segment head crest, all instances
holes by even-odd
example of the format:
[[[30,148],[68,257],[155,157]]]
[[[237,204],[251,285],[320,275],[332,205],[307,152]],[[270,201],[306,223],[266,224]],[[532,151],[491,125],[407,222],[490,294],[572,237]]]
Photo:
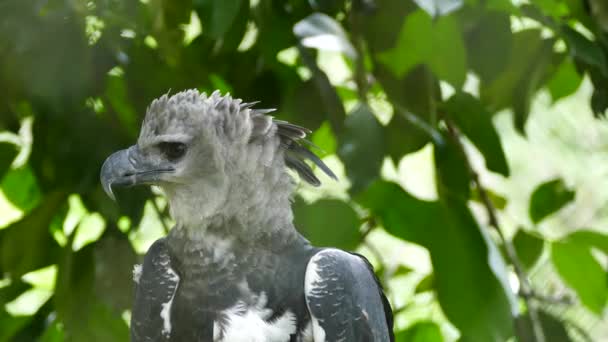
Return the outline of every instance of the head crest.
[[[247,138],[249,143],[277,135],[280,141],[280,148],[284,151],[285,165],[298,173],[300,177],[311,185],[318,186],[320,182],[309,165],[304,161],[309,160],[318,166],[330,177],[336,179],[335,175],[308,147],[314,145],[304,138],[312,132],[305,128],[283,121],[275,119],[267,114],[275,109],[257,109],[253,108],[258,102],[243,103],[241,99],[234,99],[228,94],[222,96],[219,91],[215,91],[209,96],[205,93],[200,93],[195,89],[191,89],[170,96],[166,94],[153,101],[147,109],[140,137],[156,135],[160,132],[187,133],[193,130],[200,129],[201,125],[210,124],[217,125],[216,130],[233,139]]]

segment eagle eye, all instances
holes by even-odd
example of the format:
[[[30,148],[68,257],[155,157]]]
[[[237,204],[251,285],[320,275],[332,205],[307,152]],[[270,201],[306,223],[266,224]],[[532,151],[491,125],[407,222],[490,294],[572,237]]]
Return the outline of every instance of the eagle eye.
[[[187,149],[186,144],[179,142],[162,142],[158,144],[159,151],[160,150],[164,157],[170,161],[174,161],[183,157]]]

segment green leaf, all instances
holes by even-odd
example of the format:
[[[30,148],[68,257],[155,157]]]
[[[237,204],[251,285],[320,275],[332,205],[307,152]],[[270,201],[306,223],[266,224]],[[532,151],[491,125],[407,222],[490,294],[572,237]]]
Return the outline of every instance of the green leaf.
[[[106,234],[95,244],[94,251],[95,283],[94,287],[96,297],[100,299],[110,308],[116,312],[122,312],[131,308],[133,301],[133,286],[132,275],[133,267],[137,262],[137,256],[127,236],[114,230],[111,234]]]
[[[480,78],[485,83],[490,83],[506,68],[509,63],[509,58],[512,45],[513,36],[511,30],[510,14],[497,11],[484,12],[480,13],[476,12],[473,13],[471,19],[475,22],[475,26],[466,34],[465,39],[467,50],[468,63],[470,67]]]
[[[563,1],[559,0],[532,0],[531,2],[535,5],[539,7],[544,13],[556,19],[560,19],[564,16],[568,15],[569,13],[567,5]]]
[[[311,140],[315,145],[321,149],[320,155],[328,155],[336,153],[336,140],[331,130],[329,123],[325,120],[318,129],[314,131]],[[317,153],[320,151],[316,151]]]
[[[608,65],[606,60],[606,56],[600,45],[593,42],[588,39],[580,33],[566,25],[562,25],[560,29],[562,36],[569,48],[570,54],[577,60],[579,60],[589,65],[596,67],[604,76],[608,76]]]
[[[534,191],[530,199],[529,214],[533,223],[537,223],[539,222],[549,215],[559,210],[569,202],[573,200],[575,196],[575,192],[568,189],[561,179],[556,179],[540,184]]]
[[[502,195],[497,193],[490,189],[486,188],[485,191],[488,196],[491,203],[497,209],[502,210],[506,207],[507,203],[507,199]],[[471,201],[472,200],[479,203],[484,204],[484,201],[480,194],[478,189],[476,187],[472,189],[471,197]]]
[[[346,33],[340,24],[336,20],[325,14],[321,13],[314,13],[296,23],[293,30],[295,35],[299,38],[302,45],[306,47],[319,49],[320,50],[340,52],[353,59],[357,57],[356,51],[350,42]]]
[[[311,241],[313,245],[341,248],[347,250],[354,250],[358,245],[360,241],[360,236],[359,229],[361,222],[353,208],[343,201],[325,199],[317,201],[311,204],[307,204],[299,198],[293,206],[295,224],[297,229],[307,238]]]
[[[313,80],[306,81],[297,83],[294,88],[287,97],[282,109],[279,110],[281,114],[286,113],[280,117],[287,121],[293,122],[315,131],[328,116],[326,107],[324,106],[323,99],[318,88]]]
[[[225,0],[221,1],[203,0],[194,0],[193,5],[201,21],[203,28],[203,34],[216,39],[221,37],[229,31],[239,12],[241,6],[249,6],[248,2],[240,0]]]
[[[415,323],[406,330],[399,332],[395,335],[395,342],[440,342],[444,341],[441,331],[439,327],[436,323],[429,321],[424,321]]]
[[[36,206],[40,202],[41,196],[40,190],[38,186],[36,178],[29,166],[26,166],[8,171],[0,184],[3,193],[10,202],[25,212],[28,212]]]
[[[45,267],[55,262],[53,258],[58,247],[55,241],[52,237],[49,231],[49,226],[61,205],[65,203],[66,195],[61,193],[54,193],[46,195],[40,204],[22,219],[12,224],[3,231],[3,236],[0,242],[0,253],[2,266],[2,270],[9,273],[16,278],[30,271]]]
[[[14,159],[18,153],[17,146],[11,143],[5,142],[0,142],[0,181],[4,177],[5,173],[9,170],[12,163]]]
[[[583,305],[600,316],[605,308],[608,297],[608,279],[605,271],[602,266],[594,257],[589,246],[582,245],[571,241],[566,240],[553,243],[551,247],[551,257],[556,270],[565,283],[573,289],[577,294]]]
[[[480,86],[480,97],[490,111],[495,112],[510,107],[514,110],[514,120],[515,126],[520,132],[524,132],[524,128],[528,117],[532,98],[535,93],[543,84],[552,69],[555,57],[553,51],[554,39],[542,39],[540,30],[534,29],[526,29],[513,34],[513,41],[508,64],[501,74],[491,82]]]
[[[387,150],[388,154],[397,165],[402,157],[408,154],[419,150],[431,141],[429,135],[406,120],[400,112],[395,112],[389,123],[385,128],[385,133],[387,144]]]
[[[49,325],[40,338],[39,342],[61,342],[65,341],[65,336],[62,324],[56,320]]]
[[[405,19],[410,14],[414,12],[419,11],[419,7],[411,1],[393,0],[382,0],[374,2],[376,5],[373,11],[370,11],[360,16],[361,22],[361,27],[367,44],[373,55],[385,51],[394,47],[399,38],[400,32]]]
[[[169,1],[159,1],[158,3],[162,9],[163,22],[166,27],[170,29],[178,27],[181,24],[187,23],[190,19],[191,7],[191,1],[187,0],[173,0]]]
[[[328,115],[328,119],[335,134],[339,134],[343,133],[344,127],[344,122],[346,115],[344,107],[336,90],[331,84],[328,77],[323,70],[321,70],[308,50],[301,46],[299,46],[300,55],[305,66],[309,68],[312,72],[312,79],[317,88],[326,112]]]
[[[586,230],[580,230],[565,236],[564,240],[573,242],[577,244],[596,248],[600,250],[605,254],[608,255],[608,235],[596,231]]]
[[[516,234],[513,238],[512,242],[519,258],[523,265],[527,269],[531,269],[535,264],[539,258],[542,254],[544,245],[544,240],[522,229],[519,229]]]
[[[397,77],[401,77],[418,64],[427,64],[437,77],[445,80],[458,89],[463,85],[466,75],[466,53],[460,28],[455,18],[449,16],[440,18],[434,21],[428,14],[422,11],[416,11],[408,16],[401,30],[397,44],[394,48],[379,54],[378,59],[392,71]]]
[[[548,81],[547,86],[551,95],[553,103],[572,94],[578,89],[582,82],[582,77],[578,72],[572,61],[570,59],[566,59],[559,67],[553,77]]]
[[[434,275],[433,273],[430,273],[424,277],[417,285],[414,292],[416,293],[420,293],[434,290],[434,284],[435,280]]]
[[[407,275],[414,271],[413,269],[405,265],[401,264],[397,266],[397,267],[392,273],[392,277],[403,276]]]
[[[509,177],[509,169],[499,136],[493,124],[491,114],[486,110],[481,102],[471,95],[463,92],[459,92],[454,95],[447,101],[443,107],[446,112],[454,121],[460,129],[480,151],[485,158],[486,166],[489,170],[500,173],[506,177]]]
[[[464,2],[463,0],[413,0],[419,7],[425,11],[431,16],[435,17],[436,16],[445,15],[457,10],[463,6]]]
[[[501,258],[495,253],[489,253],[491,248],[469,210],[463,202],[455,201],[448,203],[423,201],[413,197],[396,184],[382,181],[377,181],[357,197],[358,202],[371,211],[389,233],[403,239],[426,247],[430,253],[434,272],[436,293],[444,313],[468,341],[503,341],[512,335],[512,320],[511,313],[514,305],[507,296],[505,284],[496,277],[506,278],[506,269],[500,270],[491,258]]]
[[[32,316],[13,316],[4,310],[4,306],[0,310],[0,342],[9,342],[15,340],[11,338],[16,334],[22,329],[32,320]]]
[[[139,131],[139,118],[128,97],[126,82],[122,76],[107,76],[105,95],[112,108],[116,114],[121,124],[128,132],[131,137],[136,138]]]
[[[520,9],[510,0],[485,0],[485,6],[488,11],[499,11],[507,13],[511,15],[517,15],[517,16],[521,15]]]
[[[59,265],[59,271],[57,277],[56,289],[54,299],[58,317],[64,325],[66,334],[74,341],[89,341],[93,342],[114,341],[127,341],[129,337],[128,327],[121,317],[120,312],[112,308],[100,298],[94,291],[96,284],[95,274],[96,270],[94,255],[95,245],[89,245],[76,252],[72,252],[69,248],[65,249]]]
[[[385,148],[383,132],[383,128],[366,104],[359,104],[347,117],[344,124],[344,132],[338,137],[339,144],[338,155],[344,163],[347,173],[352,185],[349,191],[352,193],[357,193],[362,190],[374,180],[378,177],[384,158]]]
[[[397,184],[378,180],[371,185],[367,190],[357,196],[357,201],[367,208],[375,215],[382,219],[384,229],[391,234],[420,245],[425,246],[432,244],[433,237],[432,234],[434,227],[442,223],[443,215],[440,214],[441,208],[438,202],[423,201],[413,196],[404,190]],[[402,220],[407,217],[407,220]]]
[[[467,162],[464,158],[462,152],[456,144],[456,143],[447,137],[443,141],[434,145],[434,158],[438,192],[441,194],[451,194],[465,200],[469,199],[471,191],[471,180],[470,173],[467,167]]]
[[[543,310],[538,310],[539,318],[546,341],[557,342],[570,342],[574,341],[570,337],[563,322],[558,318]],[[533,329],[529,315],[526,314],[518,317],[516,323],[516,329],[518,333],[519,342],[538,342],[534,335]]]
[[[430,113],[436,110],[436,103],[441,97],[439,83],[426,66],[420,65],[416,67],[403,77],[398,78],[394,75],[384,66],[381,64],[376,66],[375,74],[385,91],[390,101],[415,115],[424,122],[429,123],[431,114]],[[396,114],[399,111],[395,110]]]

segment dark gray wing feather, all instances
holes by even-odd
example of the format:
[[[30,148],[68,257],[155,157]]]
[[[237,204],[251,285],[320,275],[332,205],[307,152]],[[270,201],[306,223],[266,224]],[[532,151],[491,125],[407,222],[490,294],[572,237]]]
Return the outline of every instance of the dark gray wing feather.
[[[302,179],[314,186],[319,186],[321,183],[305,160],[310,160],[331,178],[337,179],[336,175],[329,168],[325,163],[312,152],[302,145],[302,143],[313,144],[304,139],[311,131],[303,127],[299,126],[283,121],[277,119],[273,120],[277,127],[277,133],[281,140],[281,145],[285,150],[285,158],[286,166],[296,171]]]
[[[139,279],[137,280],[135,298],[131,319],[131,342],[156,341],[170,341],[170,332],[165,329],[170,322],[165,322],[161,313],[165,305],[171,302],[177,288],[179,282],[179,278],[171,267],[171,261],[167,244],[164,239],[158,239],[150,248],[145,256]]]
[[[392,312],[379,284],[368,262],[361,256],[348,253],[335,249],[324,249],[316,254],[309,262],[306,273],[305,289],[306,299],[313,324],[313,333],[315,342],[321,337],[326,341],[384,342],[394,341],[394,336],[392,330],[393,321]]]
[[[261,137],[265,137],[271,130],[271,126],[276,126],[276,133],[280,140],[280,146],[285,152],[285,165],[297,172],[300,177],[305,181],[314,186],[318,186],[322,183],[315,175],[312,169],[305,161],[309,160],[315,164],[331,178],[337,179],[336,175],[329,169],[325,163],[312,152],[301,144],[313,146],[315,145],[304,138],[312,132],[308,129],[285,121],[275,119],[265,114],[275,111],[275,109],[255,109],[251,108],[258,102],[240,103],[240,109],[247,109],[251,110],[251,119],[253,124],[251,141],[255,141]]]

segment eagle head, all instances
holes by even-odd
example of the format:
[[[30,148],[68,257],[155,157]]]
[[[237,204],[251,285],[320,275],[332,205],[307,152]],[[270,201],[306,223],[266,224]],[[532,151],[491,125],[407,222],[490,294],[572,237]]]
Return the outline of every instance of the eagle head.
[[[113,153],[103,164],[100,177],[104,190],[114,200],[113,187],[145,184],[159,186],[168,198],[173,218],[178,222],[193,223],[219,214],[226,216],[248,209],[246,203],[254,203],[254,207],[267,206],[289,197],[292,191],[292,178],[285,173],[286,166],[295,170],[302,179],[315,186],[321,184],[305,160],[309,160],[318,165],[331,177],[336,177],[317,157],[304,146],[307,129],[274,119],[266,114],[274,110],[252,108],[255,103],[245,103],[227,94],[223,96],[217,91],[209,96],[196,90],[187,90],[170,96],[164,95],[153,101],[147,109],[137,143],[129,148]]]

